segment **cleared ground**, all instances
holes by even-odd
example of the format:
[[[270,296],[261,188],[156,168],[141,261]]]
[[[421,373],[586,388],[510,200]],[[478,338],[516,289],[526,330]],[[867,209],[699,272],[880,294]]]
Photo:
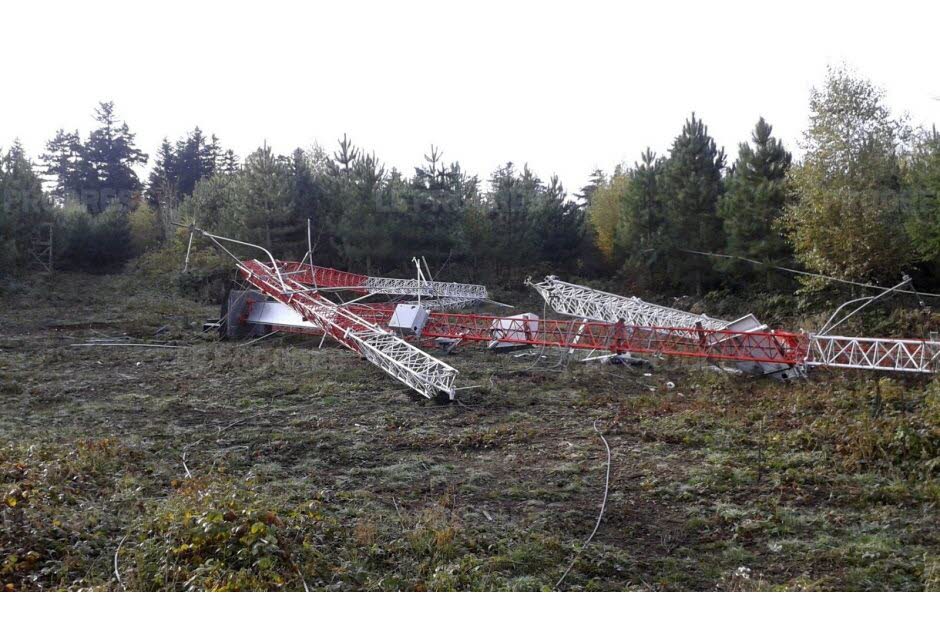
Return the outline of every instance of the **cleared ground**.
[[[201,322],[218,310],[142,287],[124,276],[56,276],[49,284],[6,291],[0,303],[0,585],[7,589],[324,589],[329,590],[550,589],[580,552],[561,589],[802,589],[919,590],[940,588],[940,388],[920,379],[821,372],[796,386],[728,376],[699,365],[656,360],[654,369],[557,363],[559,358],[496,356],[470,347],[447,359],[461,371],[460,385],[481,387],[459,392],[459,402],[443,405],[416,397],[350,352],[311,340],[276,336],[255,344],[216,342],[199,335]],[[604,487],[606,452],[592,425],[596,421],[613,450],[610,489],[604,521],[590,546],[581,545],[594,526]],[[130,342],[170,343],[184,348],[72,346],[126,336]]]

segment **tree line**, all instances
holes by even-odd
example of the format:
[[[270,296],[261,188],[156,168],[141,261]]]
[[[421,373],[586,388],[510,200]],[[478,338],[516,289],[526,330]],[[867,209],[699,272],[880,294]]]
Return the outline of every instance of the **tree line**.
[[[55,220],[60,268],[92,269],[119,266],[132,257],[180,246],[178,221],[264,246],[281,258],[299,258],[307,249],[307,220],[312,224],[318,262],[375,274],[402,270],[416,254],[454,276],[481,282],[519,285],[526,274],[554,273],[592,278],[617,278],[629,290],[701,294],[717,287],[751,292],[793,290],[794,282],[774,267],[796,267],[854,281],[894,283],[907,271],[934,286],[940,276],[940,142],[937,131],[912,128],[907,118],[890,113],[880,88],[842,68],[830,68],[824,83],[811,91],[808,125],[802,140],[803,158],[797,162],[766,119],[759,118],[748,141],[740,144],[732,162],[709,134],[707,125],[693,113],[663,156],[647,148],[633,165],[594,171],[588,184],[570,196],[555,176],[545,181],[528,167],[507,163],[482,180],[433,147],[410,173],[397,170],[343,136],[332,150],[316,146],[282,155],[263,145],[243,159],[197,128],[175,141],[163,140],[145,182],[135,171],[151,159],[136,146],[135,135],[117,117],[112,103],[102,103],[96,112],[97,127],[83,140],[78,132],[57,131],[35,165],[16,143],[0,156],[0,188],[2,197],[0,262],[6,270],[25,264],[30,236],[40,222]],[[820,287],[820,280],[804,279],[800,284],[809,290]]]

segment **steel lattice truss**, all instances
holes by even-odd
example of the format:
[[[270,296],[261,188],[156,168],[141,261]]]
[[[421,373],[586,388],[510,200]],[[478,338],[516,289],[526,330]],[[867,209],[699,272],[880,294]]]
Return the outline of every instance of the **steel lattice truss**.
[[[395,303],[365,303],[361,300],[376,293],[394,297],[418,297],[431,313],[413,332],[419,340],[438,339],[455,344],[466,341],[661,355],[739,362],[761,373],[820,366],[927,373],[940,371],[940,342],[800,334],[767,330],[751,314],[732,323],[571,284],[550,276],[538,283],[529,282],[556,312],[574,316],[582,320],[545,320],[532,313],[510,317],[440,312],[487,299],[485,286],[425,281],[419,266],[419,279],[376,278],[303,263],[278,261],[262,247],[201,232],[236,260],[245,282],[274,301],[249,300],[249,309],[243,320],[268,325],[275,329],[329,335],[412,389],[429,398],[444,393],[453,400],[458,371],[386,329],[397,307]],[[224,247],[223,242],[243,244],[266,252],[271,265],[255,260],[242,261]],[[324,298],[322,292],[343,290],[360,293],[359,299],[339,304]]]
[[[799,334],[761,329],[746,331],[692,327],[645,326],[586,320],[546,320],[531,316],[501,317],[492,315],[431,312],[420,336],[422,340],[443,339],[458,342],[480,342],[657,355],[770,365],[780,368],[819,366],[928,373],[940,371],[940,342],[920,340],[899,340]],[[295,324],[280,327],[287,331],[316,331],[328,333],[410,387],[427,396],[442,392],[453,395],[457,371],[379,326],[388,324],[397,306],[393,303],[357,303],[341,306],[329,301],[287,276],[285,293],[269,266],[249,260],[241,266],[249,283],[307,318],[310,327],[298,329]]]
[[[637,353],[793,365],[801,363],[805,356],[807,339],[804,335],[769,331],[746,332],[697,328],[650,328],[595,321],[553,320],[523,317],[503,317],[488,315],[432,312],[421,333],[423,339],[443,338],[460,341],[566,348],[619,353]],[[370,323],[383,324],[389,322],[395,306],[386,304],[362,304],[349,306],[350,310]]]
[[[811,335],[777,331],[757,331],[745,332],[699,328],[652,328],[593,321],[553,320],[432,312],[422,332],[422,339],[444,338],[461,341],[496,343],[671,356],[727,361],[814,367],[823,366],[872,370],[931,373],[940,371],[940,342],[914,339],[904,340]],[[373,324],[386,324],[394,311],[394,304],[359,304],[348,307],[350,311]]]
[[[528,282],[545,300],[552,309],[560,314],[613,323],[622,319],[628,326],[688,328],[699,326],[706,329],[721,330],[729,327],[729,322],[646,302],[636,297],[629,298],[562,281],[554,276],[547,276],[542,282]]]
[[[358,353],[391,376],[428,398],[444,393],[453,399],[458,371],[379,326],[361,317],[349,309],[326,299],[289,274],[281,273],[257,260],[239,262],[238,267],[247,283],[302,315],[311,325],[332,337],[344,346]]]
[[[808,353],[805,362],[806,366],[821,366],[875,370],[884,370],[923,373],[934,373],[940,371],[940,342],[924,340],[905,340],[811,335],[809,339]]]
[[[705,338],[711,351],[703,357],[747,362],[812,367],[824,366],[868,370],[883,370],[922,373],[940,372],[940,342],[912,339],[905,340],[772,332],[762,328],[746,332],[727,331],[729,322],[651,304],[635,298],[627,298],[561,281],[552,276],[539,283],[530,283],[556,312],[603,321],[624,320],[628,325],[649,327],[637,331],[651,334],[651,341],[658,344],[644,348],[631,341],[629,351],[641,353],[660,353],[670,355],[688,355],[694,344],[685,341],[678,347],[673,344],[676,337],[695,338],[693,332],[673,332],[663,327],[686,327],[697,324],[705,329],[698,332],[698,338]],[[770,348],[778,345],[782,347],[777,357]],[[749,351],[743,355],[738,344]]]
[[[372,277],[304,263],[290,262],[278,262],[281,272],[301,283],[321,289],[350,291],[362,294],[379,294],[393,296],[422,297],[422,304],[430,308],[449,308],[454,309],[478,303],[486,299],[488,295],[485,286],[472,284],[394,278]]]
[[[620,353],[635,353],[796,365],[805,353],[805,338],[797,334],[781,332],[742,332],[696,328],[651,328],[602,322],[534,319],[530,318],[504,318],[482,315],[432,313],[422,333],[423,337],[438,337],[512,344],[569,348]]]

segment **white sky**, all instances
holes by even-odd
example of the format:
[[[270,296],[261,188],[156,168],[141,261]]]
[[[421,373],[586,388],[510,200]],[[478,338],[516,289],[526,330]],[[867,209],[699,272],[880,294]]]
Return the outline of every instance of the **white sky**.
[[[936,2],[772,2],[761,8],[753,2],[648,2],[618,5],[571,0],[563,3],[463,2],[328,2],[318,5],[257,0],[253,2],[44,2],[19,0],[0,7],[0,47],[3,53],[0,146],[19,137],[34,160],[58,128],[88,132],[96,102],[113,98],[119,115],[137,133],[139,146],[152,155],[165,135],[174,140],[197,125],[243,156],[266,140],[279,153],[318,142],[331,150],[343,132],[391,166],[410,172],[432,143],[484,180],[502,162],[528,163],[544,180],[557,173],[571,193],[581,186],[593,168],[633,162],[647,145],[664,153],[691,111],[698,113],[731,160],[761,114],[792,149],[806,124],[809,87],[820,83],[827,63],[846,63],[885,88],[893,110],[910,112],[915,123],[929,125],[940,117],[940,45]]]

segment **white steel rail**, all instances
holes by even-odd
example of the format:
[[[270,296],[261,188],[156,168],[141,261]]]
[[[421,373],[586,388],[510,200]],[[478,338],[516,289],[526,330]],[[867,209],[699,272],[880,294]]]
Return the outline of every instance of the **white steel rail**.
[[[527,280],[527,284],[535,289],[555,312],[566,315],[613,323],[621,319],[628,325],[647,327],[665,327],[688,328],[699,326],[706,329],[720,330],[727,329],[730,322],[709,317],[703,314],[695,314],[646,302],[636,297],[629,298],[566,282],[554,276],[548,276],[542,281],[537,283]]]

